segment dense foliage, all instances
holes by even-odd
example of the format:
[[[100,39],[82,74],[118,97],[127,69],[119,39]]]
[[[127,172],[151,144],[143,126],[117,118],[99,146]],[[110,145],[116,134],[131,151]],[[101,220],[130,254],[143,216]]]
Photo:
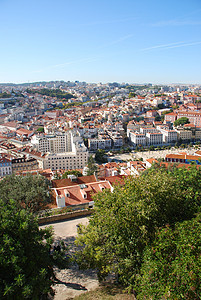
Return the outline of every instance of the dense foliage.
[[[183,236],[189,225],[188,222],[191,222],[200,209],[201,201],[201,170],[193,166],[188,169],[176,168],[167,169],[156,167],[146,172],[141,176],[137,178],[131,178],[125,181],[125,185],[116,187],[112,193],[105,191],[95,197],[95,211],[91,218],[88,227],[80,227],[80,234],[76,242],[84,247],[77,254],[78,263],[84,268],[97,268],[99,279],[104,279],[106,275],[113,272],[118,275],[119,281],[132,290],[133,289],[144,295],[147,288],[151,289],[147,295],[147,299],[161,299],[161,297],[150,297],[155,294],[154,290],[155,286],[150,284],[150,281],[146,280],[143,270],[151,266],[152,260],[148,261],[149,253],[158,246],[160,252],[163,247],[171,248],[172,241],[171,237],[164,240],[162,235],[160,244],[158,237],[158,232],[163,234],[162,228],[168,226],[169,230],[178,238],[175,243],[182,242],[182,235],[180,241],[177,233],[180,227],[180,222],[186,221],[183,225]],[[155,273],[158,281],[159,290],[171,273],[170,269],[165,265],[163,274],[160,269],[161,265],[166,264],[165,260],[157,262],[158,268]],[[172,286],[168,285],[165,291],[170,299],[181,299],[179,295],[179,290],[172,294]],[[190,288],[191,281],[186,281],[187,277],[184,277],[183,287],[185,287],[182,292],[184,296]],[[191,238],[186,231],[186,242],[195,247],[193,240],[189,241]],[[200,223],[198,222],[195,228],[195,236],[200,232]],[[197,267],[197,256],[192,256],[191,259]],[[196,280],[201,280],[201,274],[199,270],[196,274]],[[141,288],[139,282],[143,285]]]
[[[186,117],[182,117],[177,120],[175,120],[174,125],[175,126],[183,125],[188,124],[190,123],[189,119]]]
[[[14,299],[18,300],[25,299],[46,299],[48,294],[53,292],[51,286],[55,280],[54,272],[53,268],[55,265],[59,267],[67,267],[68,262],[65,258],[65,247],[62,243],[60,251],[55,251],[51,250],[53,241],[51,228],[39,229],[37,220],[33,216],[31,213],[17,206],[15,200],[5,202],[5,201],[0,200],[0,275],[0,299]]]
[[[11,96],[11,94],[10,93],[2,92],[4,93],[0,93],[0,98],[10,98]]]
[[[101,149],[98,149],[95,154],[95,161],[98,163],[107,163],[108,161],[107,156],[106,158],[105,150]]]
[[[70,170],[66,171],[62,176],[62,179],[67,178],[68,178],[68,175],[75,175],[77,177],[82,177],[83,176],[81,172],[76,170]]]
[[[156,236],[158,237],[154,241],[151,247],[147,247],[143,257],[143,261],[141,269],[141,273],[137,281],[139,288],[138,299],[161,299],[165,298],[176,299],[200,299],[201,291],[201,270],[201,217],[200,215],[195,219],[176,224],[174,229],[169,226],[167,226],[163,229],[157,231]]]
[[[33,90],[27,89],[26,91],[29,93],[33,94],[37,93],[43,95],[49,96],[52,97],[57,97],[55,98],[62,100],[60,99],[65,99],[67,100],[73,98],[75,98],[72,94],[65,92],[59,89],[52,89],[42,88],[44,89],[37,90]]]
[[[36,176],[31,175],[23,176],[19,176],[11,175],[6,177],[0,181],[0,186],[1,194],[0,198],[5,202],[11,199],[15,200],[16,204],[20,207],[26,208],[33,212],[43,209],[52,201],[50,194],[50,190],[49,188],[50,182],[46,179],[40,175]]]
[[[95,160],[92,155],[90,157],[89,155],[87,167],[88,167],[87,175],[92,175],[97,171],[97,167],[95,161]]]
[[[37,130],[37,132],[42,132],[43,134],[44,130],[44,127],[39,127]]]

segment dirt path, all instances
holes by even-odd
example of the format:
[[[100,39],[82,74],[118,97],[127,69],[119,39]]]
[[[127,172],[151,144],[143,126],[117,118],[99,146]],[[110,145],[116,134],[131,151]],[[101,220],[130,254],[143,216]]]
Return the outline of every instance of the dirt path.
[[[54,287],[55,293],[54,300],[61,300],[72,299],[77,296],[85,292],[93,290],[97,288],[99,284],[95,270],[88,270],[84,271],[79,269],[77,265],[71,265],[68,269],[60,270],[56,269],[56,276],[59,281]],[[76,248],[74,244],[74,241],[77,234],[77,225],[80,223],[86,225],[88,222],[88,218],[84,217],[84,218],[75,219],[63,222],[51,224],[52,228],[53,226],[54,232],[55,240],[63,240],[69,246],[71,255],[75,252]],[[43,228],[50,225],[44,225],[40,227]]]

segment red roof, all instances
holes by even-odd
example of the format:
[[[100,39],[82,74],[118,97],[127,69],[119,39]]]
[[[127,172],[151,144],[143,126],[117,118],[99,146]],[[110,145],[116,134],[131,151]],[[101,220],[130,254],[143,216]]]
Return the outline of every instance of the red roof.
[[[118,175],[114,176],[106,177],[105,179],[109,181],[111,185],[124,185],[125,183],[125,179],[128,177],[124,175]]]
[[[76,185],[89,183],[94,182],[96,182],[97,181],[95,176],[93,175],[89,175],[91,176],[87,176],[77,177],[77,180],[75,181],[71,181],[71,179],[67,178],[66,179],[62,179],[52,180],[52,184],[53,188],[59,188],[63,187]]]
[[[91,201],[93,201],[92,196],[94,194],[100,192],[104,189],[108,189],[111,190],[111,186],[109,182],[107,181],[100,181],[98,182],[91,182],[86,184],[80,185],[79,184],[57,188],[54,190],[53,197],[56,198],[56,194],[60,197],[64,197],[66,206],[73,205],[77,205],[87,203]]]

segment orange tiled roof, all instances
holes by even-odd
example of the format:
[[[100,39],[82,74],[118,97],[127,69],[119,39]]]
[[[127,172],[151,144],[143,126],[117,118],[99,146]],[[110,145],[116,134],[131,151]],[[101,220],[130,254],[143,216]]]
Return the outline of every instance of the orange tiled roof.
[[[87,176],[77,177],[77,180],[74,182],[70,181],[72,180],[68,178],[65,179],[62,179],[52,180],[52,184],[54,188],[60,188],[62,187],[75,185],[84,184],[88,183],[95,182],[97,181],[95,176],[93,175],[89,175],[91,176]]]

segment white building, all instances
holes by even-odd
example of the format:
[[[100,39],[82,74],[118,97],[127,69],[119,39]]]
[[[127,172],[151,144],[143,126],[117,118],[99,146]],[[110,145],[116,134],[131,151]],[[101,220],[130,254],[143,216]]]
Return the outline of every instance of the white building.
[[[78,133],[68,131],[70,132],[52,135],[34,136],[32,139],[32,144],[35,145],[40,152],[46,153],[41,160],[43,165],[43,169],[53,169],[51,170],[63,169],[67,170],[72,169],[80,169],[84,168],[87,164],[88,160],[88,150],[84,144],[82,139]]]
[[[142,133],[146,135],[148,133],[156,133],[159,131],[157,129],[153,127],[149,127],[145,128],[146,127],[140,127],[140,133]]]
[[[72,134],[69,130],[68,132],[60,133],[50,135],[43,135],[45,134],[39,135],[34,135],[31,140],[32,145],[35,145],[38,151],[46,153],[46,152],[55,153],[59,153],[68,152],[72,151]]]
[[[115,134],[114,134],[111,136],[113,144],[113,148],[116,149],[121,148],[123,145],[123,140],[122,136],[118,133],[117,133]]]
[[[160,127],[159,129],[158,127],[159,131],[163,134],[163,142],[166,143],[175,143],[178,139],[178,135],[176,131],[175,130],[171,130],[164,128]]]
[[[129,134],[129,138],[132,144],[133,143],[135,145],[144,145],[142,146],[146,145],[146,138],[145,134],[137,132],[130,131]]]
[[[90,151],[95,151],[99,149],[111,149],[112,147],[112,140],[108,137],[106,138],[98,138],[88,139],[88,147]]]
[[[69,170],[76,169],[82,169],[87,165],[88,159],[88,152],[86,148],[85,151],[77,148],[75,152],[57,153],[47,154],[44,160],[43,161],[43,168],[46,169],[58,170],[59,169]]]
[[[162,145],[163,141],[163,134],[161,133],[156,132],[150,133],[152,132],[147,132],[146,135],[146,141],[147,145]]]

